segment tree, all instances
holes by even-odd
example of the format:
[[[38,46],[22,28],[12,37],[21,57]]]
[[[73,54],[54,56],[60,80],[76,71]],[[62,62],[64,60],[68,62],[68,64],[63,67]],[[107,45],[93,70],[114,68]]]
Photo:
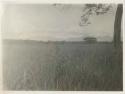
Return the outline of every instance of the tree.
[[[81,16],[81,20],[79,24],[81,26],[85,26],[91,24],[91,22],[89,20],[90,16],[95,15],[101,15],[106,13],[112,11],[112,4],[85,4],[83,10],[83,15]],[[114,26],[114,32],[113,39],[114,47],[118,48],[120,46],[121,38],[121,25],[123,10],[123,4],[119,4],[118,3],[115,17]],[[61,4],[53,4],[53,6],[57,6]]]
[[[89,19],[89,17],[93,15],[93,14],[98,15],[100,15],[106,13],[110,11],[112,7],[112,5],[104,4],[86,4],[84,9],[83,12],[84,12],[82,16],[81,17],[81,21],[79,25],[82,26],[84,26],[90,24]],[[114,27],[114,35],[113,39],[114,47],[118,48],[120,46],[121,38],[121,25],[123,10],[123,5],[122,4],[118,4],[117,7],[115,18]]]
[[[119,4],[117,8],[115,17],[114,28],[114,46],[117,48],[119,45],[121,41],[120,42],[121,38],[121,24],[123,11],[123,5],[121,4]]]

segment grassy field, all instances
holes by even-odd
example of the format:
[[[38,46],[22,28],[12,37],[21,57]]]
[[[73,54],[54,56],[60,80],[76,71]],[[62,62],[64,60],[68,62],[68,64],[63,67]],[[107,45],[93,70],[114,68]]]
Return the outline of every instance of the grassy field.
[[[90,44],[79,42],[52,42],[44,43],[46,42],[25,41],[21,41],[3,40],[3,69],[4,89],[7,90],[74,90],[97,91],[95,90],[103,91],[107,90],[110,91],[114,90],[117,91],[122,90],[122,48],[120,48],[117,52],[114,48],[112,43],[98,43]]]

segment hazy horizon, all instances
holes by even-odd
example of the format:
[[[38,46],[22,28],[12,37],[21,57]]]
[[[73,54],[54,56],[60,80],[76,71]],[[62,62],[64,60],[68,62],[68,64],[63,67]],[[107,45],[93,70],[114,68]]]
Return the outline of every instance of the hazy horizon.
[[[91,16],[90,19],[91,24],[90,25],[81,27],[79,25],[81,15],[82,17],[83,12],[84,4],[78,5],[63,5],[53,6],[50,4],[9,4],[4,6],[4,11],[2,23],[2,35],[3,39],[13,39],[30,40],[49,41],[47,40],[56,41],[81,41],[86,37],[96,37],[98,41],[112,41],[113,37],[114,25],[114,21],[116,9],[116,5],[113,5],[113,11],[110,12],[103,15],[95,16]]]

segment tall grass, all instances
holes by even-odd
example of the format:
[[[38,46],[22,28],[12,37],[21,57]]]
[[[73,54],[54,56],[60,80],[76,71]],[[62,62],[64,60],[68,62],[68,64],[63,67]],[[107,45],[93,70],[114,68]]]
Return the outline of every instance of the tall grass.
[[[14,42],[10,41],[4,41],[3,48],[3,69],[4,85],[4,89],[7,90],[90,90],[88,91],[97,90],[122,90],[122,48],[116,51],[117,50],[113,47],[112,43],[101,43],[89,44],[85,44],[81,42],[77,43],[54,43],[26,42],[22,42],[18,41]]]

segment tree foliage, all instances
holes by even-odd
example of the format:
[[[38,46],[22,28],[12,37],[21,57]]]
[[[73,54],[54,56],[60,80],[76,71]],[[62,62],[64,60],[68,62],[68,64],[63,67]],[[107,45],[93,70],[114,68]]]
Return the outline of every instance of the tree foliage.
[[[85,7],[83,9],[83,15],[81,16],[81,20],[79,24],[80,26],[84,26],[90,24],[89,18],[91,17],[89,16],[96,15],[100,15],[104,14],[108,12],[112,9],[112,5],[110,4],[85,4]]]

